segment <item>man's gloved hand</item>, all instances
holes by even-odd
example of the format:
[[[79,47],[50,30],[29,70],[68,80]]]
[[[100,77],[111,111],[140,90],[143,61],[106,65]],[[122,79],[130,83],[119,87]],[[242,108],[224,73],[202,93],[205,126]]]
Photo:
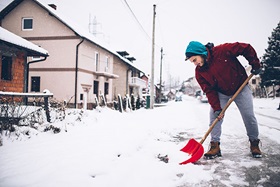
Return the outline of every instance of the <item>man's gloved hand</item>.
[[[214,115],[216,119],[220,114],[222,110],[216,110],[218,111],[214,111]]]
[[[258,69],[252,69],[251,72],[252,74],[257,75],[261,73],[262,71],[262,69],[260,68]]]
[[[218,111],[214,111],[214,115],[216,119],[217,117],[220,121],[224,116],[224,114],[221,114],[222,110],[216,110]]]

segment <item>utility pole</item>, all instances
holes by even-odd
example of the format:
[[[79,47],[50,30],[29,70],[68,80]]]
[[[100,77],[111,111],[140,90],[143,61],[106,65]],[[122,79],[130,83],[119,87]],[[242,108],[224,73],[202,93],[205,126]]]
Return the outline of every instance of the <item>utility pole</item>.
[[[150,95],[150,108],[153,109],[154,107],[154,54],[155,38],[155,22],[156,10],[155,12],[156,8],[156,6],[154,3],[153,8],[153,23],[152,40],[152,59],[151,74],[151,78]]]
[[[163,48],[161,48],[161,55],[160,70],[160,83],[159,98],[159,103],[161,103],[162,88],[162,66],[163,52]]]

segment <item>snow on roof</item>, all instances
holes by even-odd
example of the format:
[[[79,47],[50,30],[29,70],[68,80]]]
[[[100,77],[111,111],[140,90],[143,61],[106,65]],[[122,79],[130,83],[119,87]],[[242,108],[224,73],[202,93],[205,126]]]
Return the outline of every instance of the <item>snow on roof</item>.
[[[20,47],[24,48],[30,51],[34,54],[35,53],[39,53],[39,54],[44,56],[48,56],[48,51],[28,41],[13,33],[1,27],[0,28],[0,40],[4,41],[8,43],[13,44]]]

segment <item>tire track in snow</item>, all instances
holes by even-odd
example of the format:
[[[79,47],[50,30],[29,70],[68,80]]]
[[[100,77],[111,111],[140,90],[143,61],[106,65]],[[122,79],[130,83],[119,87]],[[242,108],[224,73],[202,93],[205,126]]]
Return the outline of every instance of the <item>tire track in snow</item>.
[[[279,121],[280,121],[280,118],[274,116],[270,116],[262,113],[256,112],[254,113],[261,116],[267,117],[271,119],[275,119]]]

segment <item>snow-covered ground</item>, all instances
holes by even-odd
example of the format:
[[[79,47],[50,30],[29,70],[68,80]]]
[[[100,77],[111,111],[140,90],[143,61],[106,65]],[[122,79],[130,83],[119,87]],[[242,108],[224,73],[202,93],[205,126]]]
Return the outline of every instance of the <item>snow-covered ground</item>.
[[[55,134],[51,131],[42,132],[29,129],[28,135],[11,136],[2,136],[4,145],[0,147],[0,187],[74,187],[78,186],[87,187],[167,187],[207,186],[280,186],[280,110],[277,110],[280,99],[254,99],[256,115],[259,123],[260,136],[264,157],[260,159],[252,159],[249,152],[249,143],[241,117],[234,103],[228,109],[224,120],[221,147],[223,157],[209,161],[201,159],[195,164],[179,165],[179,163],[189,158],[188,154],[178,151],[192,138],[200,140],[208,128],[208,120],[209,104],[201,103],[193,97],[184,96],[182,102],[168,102],[166,106],[158,107],[151,110],[143,109],[126,113],[121,113],[106,108],[90,111],[68,110],[66,120],[51,124],[62,129],[60,133]],[[158,158],[159,153],[162,157],[168,154],[169,162],[165,163]],[[209,145],[209,136],[203,145],[206,151]]]

